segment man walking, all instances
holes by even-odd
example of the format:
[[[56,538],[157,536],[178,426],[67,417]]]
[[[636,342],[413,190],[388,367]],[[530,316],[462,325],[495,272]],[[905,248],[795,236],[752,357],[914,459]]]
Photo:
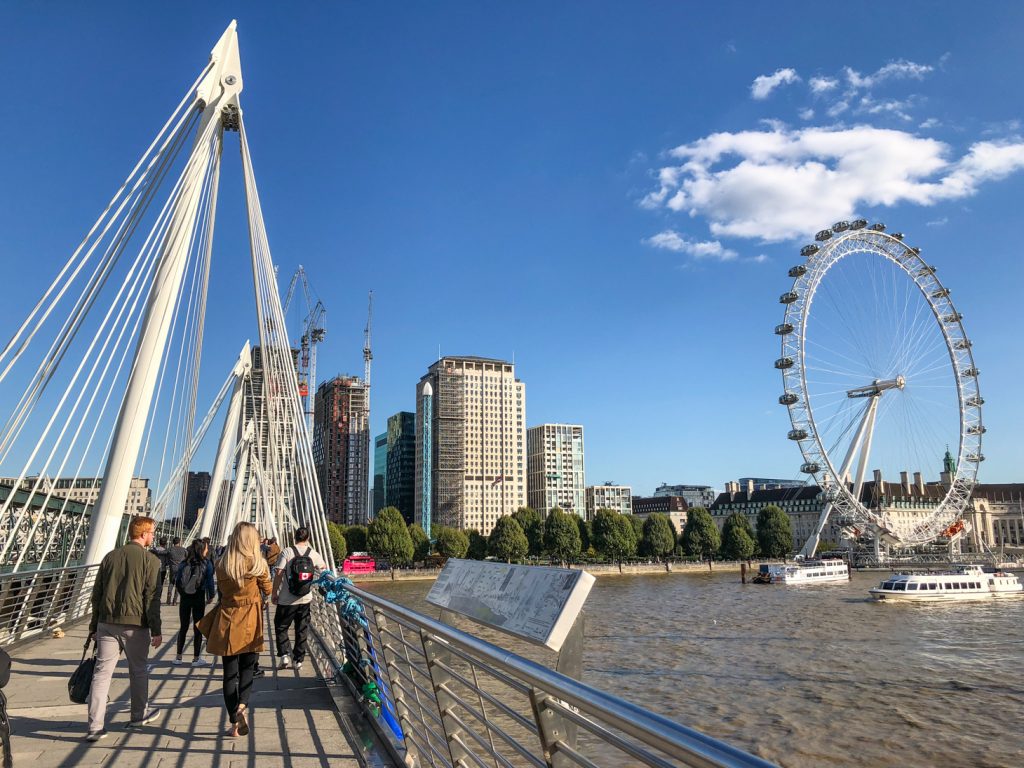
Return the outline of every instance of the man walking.
[[[129,527],[130,542],[106,554],[100,566],[92,592],[92,617],[90,625],[90,637],[95,637],[97,654],[88,707],[88,741],[98,741],[106,736],[105,723],[107,698],[112,676],[122,649],[128,661],[131,703],[129,729],[140,728],[156,718],[157,710],[148,708],[148,681],[147,662],[150,644],[155,649],[162,643],[159,582],[160,560],[147,549],[153,544],[155,522],[151,517],[138,516],[132,518]]]
[[[277,606],[274,618],[277,655],[280,659],[279,669],[287,669],[294,663],[295,670],[300,672],[306,652],[307,636],[312,598],[312,584],[317,571],[327,570],[327,563],[309,544],[309,528],[301,527],[294,532],[294,545],[283,550],[277,563],[277,571],[274,578],[272,600]],[[289,628],[295,624],[295,642],[293,650],[289,636]]]
[[[188,552],[186,548],[182,547],[180,538],[176,537],[172,539],[172,545],[167,551],[167,559],[170,571],[171,578],[168,584],[167,595],[167,605],[176,605],[178,601],[178,593],[175,587],[173,575],[177,574],[180,565],[186,559]]]

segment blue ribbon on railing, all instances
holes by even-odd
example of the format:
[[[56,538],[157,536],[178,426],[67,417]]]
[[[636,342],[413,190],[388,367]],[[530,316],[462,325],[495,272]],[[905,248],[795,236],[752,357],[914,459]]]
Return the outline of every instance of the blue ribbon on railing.
[[[372,637],[362,603],[347,590],[353,583],[347,576],[336,576],[329,570],[321,573],[313,583],[328,604],[339,605],[342,616],[347,623],[359,625],[362,629],[369,653],[358,660],[358,664],[371,669],[374,682],[367,681],[362,690],[365,703],[375,716],[381,715],[398,739],[404,739],[388,689],[381,677]]]

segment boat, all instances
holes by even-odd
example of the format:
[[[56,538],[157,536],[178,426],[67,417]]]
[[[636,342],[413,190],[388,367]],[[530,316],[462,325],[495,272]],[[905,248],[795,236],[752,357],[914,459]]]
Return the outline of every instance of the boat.
[[[753,578],[754,583],[769,584],[788,584],[799,585],[817,583],[844,582],[849,580],[849,571],[847,563],[840,559],[818,559],[789,564],[760,564],[758,573]]]
[[[876,601],[905,602],[962,602],[998,599],[1024,595],[1024,587],[1017,575],[1001,570],[987,571],[980,565],[963,565],[945,572],[909,572],[895,573],[869,592]]]

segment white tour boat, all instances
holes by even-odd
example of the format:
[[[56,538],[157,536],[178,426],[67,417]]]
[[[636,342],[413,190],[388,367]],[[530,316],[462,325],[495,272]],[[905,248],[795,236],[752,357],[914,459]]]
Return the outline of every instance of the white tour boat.
[[[1020,596],[1024,593],[1024,588],[1016,575],[1003,571],[987,572],[979,565],[965,565],[946,572],[895,573],[869,592],[874,599],[880,601],[949,602],[974,601]]]
[[[805,584],[849,581],[849,571],[846,562],[840,559],[807,560],[801,563],[779,565],[771,564],[761,564],[758,573],[754,578],[755,583],[788,584],[800,585]]]

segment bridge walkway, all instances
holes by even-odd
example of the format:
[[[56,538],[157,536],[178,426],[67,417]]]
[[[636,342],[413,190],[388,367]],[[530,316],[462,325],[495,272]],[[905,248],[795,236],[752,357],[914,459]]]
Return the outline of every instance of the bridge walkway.
[[[11,680],[5,690],[13,733],[12,742],[14,765],[19,768],[110,765],[119,768],[204,768],[209,765],[230,768],[340,768],[363,765],[365,747],[354,734],[345,712],[340,713],[326,684],[319,679],[310,657],[300,675],[293,670],[275,670],[269,636],[260,663],[266,674],[255,681],[250,704],[250,735],[233,739],[225,735],[229,725],[222,698],[222,670],[218,662],[206,667],[174,666],[176,631],[179,625],[177,607],[163,607],[164,643],[151,653],[150,704],[161,710],[158,719],[140,731],[126,730],[129,705],[127,665],[122,655],[112,681],[107,720],[108,737],[96,743],[85,742],[87,723],[86,706],[69,703],[66,682],[80,660],[88,629],[86,621],[67,628],[61,640],[44,634],[11,649],[13,664]],[[185,660],[191,661],[191,644],[186,646]]]

